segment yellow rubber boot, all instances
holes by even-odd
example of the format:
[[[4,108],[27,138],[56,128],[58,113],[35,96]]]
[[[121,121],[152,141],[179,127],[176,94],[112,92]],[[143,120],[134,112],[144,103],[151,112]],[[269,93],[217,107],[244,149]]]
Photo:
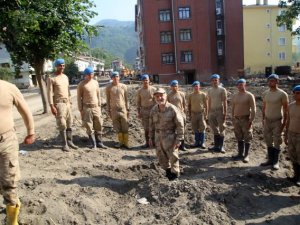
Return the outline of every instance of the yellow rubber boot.
[[[118,142],[115,146],[116,148],[120,148],[123,144],[123,133],[118,133],[118,138],[119,144]]]
[[[125,148],[130,149],[129,144],[129,138],[128,133],[123,133],[123,143]]]
[[[18,218],[20,210],[21,205],[20,201],[18,204],[14,205],[7,205],[6,208],[7,217],[7,221],[6,225],[18,225]]]

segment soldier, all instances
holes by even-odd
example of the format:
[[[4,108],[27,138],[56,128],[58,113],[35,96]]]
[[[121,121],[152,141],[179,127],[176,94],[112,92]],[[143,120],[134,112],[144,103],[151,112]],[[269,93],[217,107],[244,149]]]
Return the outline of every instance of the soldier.
[[[210,79],[211,79],[211,83],[212,87],[208,90],[208,116],[209,124],[214,134],[214,146],[209,150],[219,151],[223,153],[225,153],[224,144],[225,130],[225,126],[227,110],[227,93],[226,89],[220,86],[220,76],[217,74],[213,74]]]
[[[119,73],[117,72],[113,72],[112,75],[112,84],[109,85],[106,89],[107,104],[108,110],[109,115],[112,120],[114,129],[115,129],[118,134],[118,137],[119,143],[114,147],[119,148],[123,146],[128,149],[129,149],[128,138],[128,131],[129,127],[128,124],[129,110],[129,106],[127,94],[127,87],[126,85],[119,82],[120,80]]]
[[[20,177],[19,161],[18,157],[19,151],[19,146],[18,141],[14,127],[13,112],[13,106],[15,106],[20,114],[21,114],[27,130],[27,135],[24,140],[24,144],[31,144],[35,141],[34,130],[34,123],[32,115],[27,104],[18,88],[14,85],[0,79],[0,113],[2,120],[0,128],[0,191],[3,196],[6,207],[7,220],[6,225],[18,225],[18,217],[21,205],[20,201],[18,197],[17,188]]]
[[[171,88],[171,92],[167,94],[167,101],[174,105],[178,108],[182,115],[184,120],[184,128],[186,124],[186,104],[185,93],[181,91],[179,91],[178,82],[177,80],[173,80],[170,84]],[[183,151],[187,151],[187,149],[185,147],[184,138],[183,140],[179,148],[179,149]]]
[[[69,80],[67,76],[63,73],[65,66],[64,59],[56,59],[55,64],[56,70],[53,76],[48,78],[47,84],[48,98],[52,114],[55,116],[57,124],[63,142],[62,151],[70,151],[69,147],[75,149],[79,148],[72,142],[72,131],[71,127],[73,122],[71,105],[70,96],[71,98],[69,87]]]
[[[179,158],[178,149],[184,137],[184,125],[183,118],[177,108],[173,105],[167,102],[167,96],[165,90],[159,87],[154,93],[155,99],[157,104],[153,107],[150,113],[149,124],[149,143],[152,148],[154,144],[152,140],[155,136],[156,153],[158,158],[159,164],[166,172],[166,176],[170,181],[177,179],[180,174],[179,163]]]
[[[252,124],[255,117],[256,112],[256,108],[254,95],[247,91],[246,90],[246,79],[239,79],[237,82],[237,87],[238,91],[232,98],[232,116],[234,128],[234,132],[238,143],[238,154],[233,159],[243,159],[243,162],[247,163],[249,162],[249,158],[250,142],[253,136],[252,133]]]
[[[101,111],[101,98],[99,85],[97,81],[93,79],[94,75],[94,71],[92,67],[87,67],[84,71],[84,76],[85,74],[84,80],[80,82],[77,88],[77,96],[78,108],[80,112],[84,126],[88,135],[93,149],[96,149],[97,147],[107,149],[102,142],[102,125],[103,123]]]
[[[195,139],[195,143],[193,147],[197,148],[198,147],[204,149],[206,148],[205,143],[205,137],[206,121],[208,113],[208,103],[207,96],[204,92],[200,91],[200,83],[199,81],[195,81],[192,85],[193,89],[194,89],[193,93],[190,94],[188,98],[188,108],[189,116],[191,119],[192,128],[194,132]]]
[[[298,85],[293,88],[293,92],[295,101],[290,104],[289,106],[288,113],[288,117],[286,129],[285,134],[285,142],[288,146],[288,151],[293,165],[294,177],[290,178],[288,178],[298,186],[300,186],[300,125],[300,85]]]
[[[149,146],[149,141],[148,143],[149,137],[149,120],[150,112],[155,103],[154,95],[153,94],[156,89],[152,86],[150,85],[149,74],[145,74],[141,76],[141,78],[143,85],[137,92],[136,96],[137,98],[137,104],[138,118],[140,118],[141,119],[144,130],[144,134],[146,142],[146,144],[142,147],[144,148],[148,148]]]
[[[263,166],[273,165],[273,169],[278,170],[279,168],[279,162],[280,146],[282,143],[282,139],[281,135],[283,130],[286,125],[287,118],[288,114],[288,97],[287,93],[282,90],[278,88],[278,83],[279,77],[275,74],[271,74],[268,78],[268,83],[269,89],[263,93],[263,103],[262,114],[263,124],[264,138],[267,146],[268,160],[260,165]]]

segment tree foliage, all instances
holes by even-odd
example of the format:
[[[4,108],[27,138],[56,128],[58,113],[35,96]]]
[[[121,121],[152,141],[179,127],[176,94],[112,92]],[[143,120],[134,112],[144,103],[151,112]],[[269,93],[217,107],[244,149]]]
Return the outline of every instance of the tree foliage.
[[[280,26],[285,24],[288,30],[292,31],[292,33],[293,35],[300,34],[300,27],[299,27],[294,30],[293,31],[293,26],[295,22],[295,21],[300,13],[300,1],[298,0],[280,0],[278,4],[279,7],[283,9],[284,9],[284,11],[281,15],[277,16],[277,24]]]
[[[20,66],[24,62],[28,62],[35,70],[40,88],[44,107],[44,112],[47,112],[47,106],[44,88],[45,84],[43,79],[44,75],[43,65],[47,59],[54,59],[59,55],[63,56],[70,55],[81,50],[85,45],[82,39],[87,35],[92,36],[97,34],[97,28],[88,24],[89,20],[97,14],[90,9],[95,5],[89,0],[34,0],[2,0],[0,11],[0,39],[5,45],[11,56],[13,62],[16,66]]]
[[[12,70],[8,69],[10,68],[6,68],[0,67],[0,79],[3,80],[9,81],[14,77],[14,73],[10,71]]]

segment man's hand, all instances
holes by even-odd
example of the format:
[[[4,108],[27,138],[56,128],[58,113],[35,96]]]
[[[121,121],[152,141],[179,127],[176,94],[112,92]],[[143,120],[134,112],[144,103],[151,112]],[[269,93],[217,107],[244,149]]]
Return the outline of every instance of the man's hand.
[[[24,144],[30,144],[34,143],[35,139],[35,135],[33,134],[31,135],[27,135],[24,140]]]
[[[57,110],[55,106],[53,105],[51,105],[51,111],[52,113],[56,118],[57,114]]]

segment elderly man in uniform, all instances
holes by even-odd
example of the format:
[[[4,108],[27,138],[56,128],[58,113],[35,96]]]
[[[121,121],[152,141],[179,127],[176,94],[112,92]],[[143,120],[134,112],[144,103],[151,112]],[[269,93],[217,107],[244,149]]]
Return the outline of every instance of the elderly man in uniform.
[[[289,179],[294,182],[298,186],[300,186],[300,125],[300,85],[298,85],[293,88],[293,92],[295,101],[293,102],[289,105],[288,116],[287,124],[285,134],[285,142],[288,146],[288,150],[293,166],[294,177],[290,178]]]
[[[184,125],[186,125],[186,102],[185,93],[181,91],[179,91],[178,82],[177,80],[172,80],[170,84],[171,91],[168,93],[167,97],[167,101],[176,106],[182,114],[184,121]],[[184,151],[188,150],[185,147],[184,138],[179,148],[180,150]]]
[[[109,115],[112,120],[114,129],[118,134],[118,139],[119,143],[114,147],[119,148],[123,146],[129,150],[128,135],[129,126],[128,124],[129,110],[129,106],[127,88],[125,84],[120,83],[120,78],[118,72],[113,72],[111,76],[112,78],[112,82],[106,89],[107,104],[107,108]]]
[[[283,130],[286,125],[288,113],[288,94],[278,87],[279,76],[275,74],[271,74],[268,78],[268,83],[269,89],[263,93],[263,103],[262,114],[263,124],[264,138],[267,146],[268,160],[260,165],[265,166],[272,165],[275,170],[279,170],[279,162],[280,146],[282,143],[282,139],[281,135]]]
[[[159,164],[166,172],[166,176],[170,181],[178,178],[180,174],[179,163],[179,156],[178,149],[184,137],[184,123],[183,118],[181,114],[176,107],[167,101],[167,96],[165,90],[159,87],[154,93],[155,99],[157,104],[153,107],[150,113],[149,126],[149,143],[151,147],[154,145],[153,140],[154,136],[155,138],[156,153],[158,158]]]
[[[150,85],[149,74],[145,74],[141,76],[141,78],[143,86],[137,91],[136,96],[137,108],[138,114],[138,118],[140,118],[142,122],[142,125],[144,129],[144,134],[146,142],[146,144],[142,147],[147,148],[149,147],[149,120],[150,112],[155,103],[154,95],[153,94],[156,89],[152,86]]]
[[[84,71],[84,80],[79,83],[77,89],[77,98],[78,108],[80,112],[84,126],[88,135],[93,149],[100,148],[106,148],[102,142],[102,125],[103,123],[101,111],[101,98],[99,85],[97,81],[93,79],[94,75],[94,71],[92,67],[87,67]]]
[[[198,81],[194,81],[192,85],[193,89],[193,93],[190,94],[188,98],[188,108],[189,116],[191,119],[191,123],[195,138],[195,143],[193,147],[197,148],[198,147],[204,149],[206,148],[205,143],[205,134],[206,124],[205,120],[206,120],[208,113],[208,105],[207,96],[204,92],[200,91],[200,82]]]
[[[56,118],[57,125],[63,142],[62,151],[70,151],[70,147],[74,149],[79,148],[72,142],[72,131],[71,127],[73,122],[71,104],[69,85],[69,80],[67,76],[63,73],[65,66],[64,59],[56,59],[55,64],[56,70],[53,76],[48,78],[47,85],[48,102],[49,102],[52,113]]]
[[[249,162],[249,158],[250,142],[253,136],[252,131],[252,124],[255,117],[256,112],[256,108],[254,95],[246,90],[246,79],[239,79],[237,82],[237,86],[238,92],[232,96],[232,114],[234,130],[235,135],[238,142],[238,154],[233,159],[243,159],[243,162],[247,163]]]
[[[20,177],[18,153],[19,155],[19,146],[18,141],[14,127],[13,112],[13,106],[15,106],[22,117],[27,129],[27,135],[24,140],[24,144],[31,144],[35,141],[34,132],[34,123],[32,115],[27,104],[18,88],[14,85],[0,79],[0,114],[2,119],[0,129],[0,192],[3,196],[5,204],[6,202],[7,225],[18,225],[18,217],[21,204],[18,197],[17,188]]]
[[[220,86],[220,76],[217,74],[213,74],[210,78],[212,87],[208,90],[208,118],[209,124],[214,134],[214,145],[210,150],[218,151],[224,153],[225,153],[224,144],[225,130],[225,126],[227,110],[227,93],[226,89]]]

